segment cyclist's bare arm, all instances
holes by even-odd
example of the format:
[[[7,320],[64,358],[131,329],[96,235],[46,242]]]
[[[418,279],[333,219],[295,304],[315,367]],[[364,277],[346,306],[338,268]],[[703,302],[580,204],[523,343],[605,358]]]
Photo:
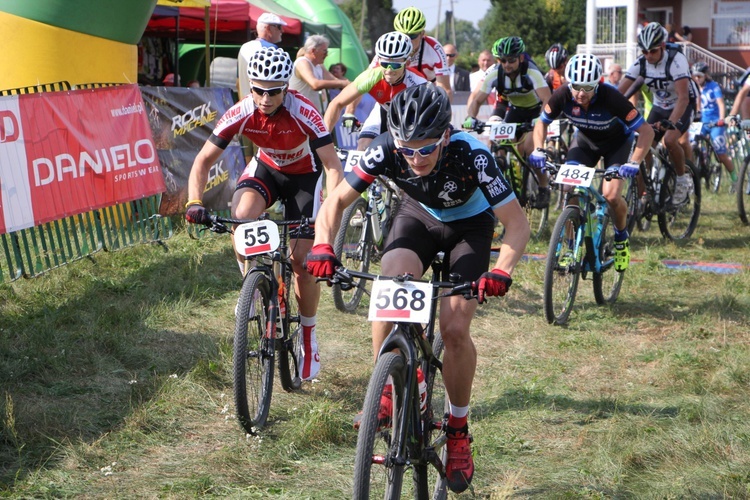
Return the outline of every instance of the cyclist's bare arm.
[[[733,116],[739,114],[741,110],[742,103],[750,91],[750,85],[743,85],[741,89],[738,92],[733,103],[733,105],[729,114]],[[745,118],[744,116],[741,118]]]
[[[473,91],[472,91],[468,99],[467,106],[467,116],[476,118],[482,103],[483,105],[489,95],[478,88],[477,88]]]
[[[505,229],[505,233],[498,258],[494,268],[500,269],[506,272],[510,275],[522,257],[530,237],[530,229],[528,221],[520,205],[517,200],[513,200],[493,210],[499,222],[502,223]]]
[[[324,115],[324,122],[328,131],[333,131],[344,109],[350,104],[355,102],[361,95],[355,83],[350,83],[329,103]]]
[[[551,96],[551,91],[548,86],[544,86],[536,89],[535,90],[538,98],[540,99],[542,108],[544,107]]]
[[[208,176],[211,166],[215,164],[224,151],[209,141],[206,141],[204,145],[196,157],[190,171],[188,183],[188,200],[202,200],[203,193],[208,180]]]
[[[450,101],[452,102],[453,92],[451,88],[450,81],[450,75],[441,75],[435,77],[435,83],[444,89],[448,95]]]
[[[331,143],[317,149],[316,151],[323,165],[326,177],[326,187],[327,193],[332,193],[341,182],[344,176],[341,161],[336,152],[334,145]]]
[[[678,95],[677,101],[670,115],[669,120],[673,123],[677,123],[685,112],[689,103],[689,78],[683,78],[675,81],[675,89]]]
[[[533,143],[534,149],[540,148],[544,148],[547,132],[548,126],[542,119],[538,119],[534,127],[533,132]]]
[[[344,111],[345,114],[349,114],[354,115],[356,111],[356,109],[359,105],[363,97],[362,93],[361,95],[358,95],[356,99],[347,105],[345,110]]]
[[[344,210],[361,194],[351,187],[348,182],[340,182],[336,188],[329,192],[316,217],[315,228],[315,234],[314,245],[327,244],[332,245],[336,234],[337,234]]]
[[[631,153],[630,161],[634,163],[641,163],[646,157],[654,138],[655,133],[653,127],[644,120],[636,131],[638,133],[638,137],[632,155]]]

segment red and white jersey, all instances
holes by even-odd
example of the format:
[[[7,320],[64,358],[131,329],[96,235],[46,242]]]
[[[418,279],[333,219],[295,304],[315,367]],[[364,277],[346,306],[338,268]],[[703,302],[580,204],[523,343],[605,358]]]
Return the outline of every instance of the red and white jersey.
[[[424,35],[419,47],[408,59],[408,67],[415,69],[424,74],[426,69],[430,71],[436,76],[450,75],[451,73],[445,52],[441,44],[435,38]],[[370,67],[377,67],[379,64],[379,59],[376,55],[372,61]]]
[[[391,85],[385,80],[384,73],[384,69],[378,66],[374,68],[368,68],[354,80],[357,89],[360,94],[369,93],[379,104],[387,109],[393,97],[400,92],[407,88],[428,82],[422,74],[411,68],[407,68],[401,81],[395,85]]]
[[[251,95],[238,102],[220,118],[209,140],[224,150],[235,135],[242,134],[254,143],[259,149],[258,157],[260,161],[286,174],[301,174],[317,171],[313,150],[333,142],[330,133],[326,128],[322,117],[316,108],[307,98],[290,89],[286,95],[282,104],[273,115],[265,115],[257,109]]]

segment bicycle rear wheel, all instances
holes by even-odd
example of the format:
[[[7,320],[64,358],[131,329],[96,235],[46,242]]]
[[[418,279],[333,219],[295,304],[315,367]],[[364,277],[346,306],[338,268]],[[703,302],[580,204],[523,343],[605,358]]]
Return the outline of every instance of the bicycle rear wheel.
[[[628,187],[625,198],[627,206],[626,228],[628,233],[632,235],[635,229],[637,222],[641,215],[641,210],[639,210],[640,197],[637,182],[635,178],[633,178],[628,181]]]
[[[334,242],[334,252],[339,260],[346,268],[366,272],[369,268],[373,246],[367,218],[367,202],[363,197],[358,197],[353,204],[346,209],[342,217],[341,226]],[[332,287],[332,294],[336,308],[342,312],[355,313],[369,281],[361,279],[355,279],[353,283],[355,286],[349,290],[343,291],[338,284]]]
[[[272,394],[273,383],[274,345],[274,335],[267,335],[266,328],[275,328],[270,323],[269,311],[270,305],[270,287],[266,275],[260,272],[252,272],[245,277],[241,291],[237,309],[234,337],[233,368],[234,380],[234,397],[238,418],[243,428],[251,434],[264,425],[268,416]]]
[[[441,371],[435,367],[430,365],[426,370],[427,396],[427,413],[423,419],[425,423],[425,442],[434,447],[434,451],[444,468],[447,458],[447,448],[444,443],[440,446],[436,446],[437,437],[443,435],[443,430],[438,428],[438,424],[442,424],[448,413],[450,401],[446,392]],[[436,468],[430,466],[427,471],[433,476],[428,479],[428,484],[434,484],[432,500],[442,500],[447,498],[448,490],[447,483],[444,477],[441,477]],[[442,337],[439,331],[435,333],[432,348],[435,358],[441,360],[444,348]]]
[[[284,338],[280,339],[279,352],[279,370],[281,385],[285,391],[289,392],[300,389],[302,383],[299,360],[302,349],[302,334],[299,322],[299,313],[295,290],[295,278],[292,274],[286,284],[286,295],[285,293],[286,309],[285,314],[282,320],[284,327],[285,334]]]
[[[615,302],[620,292],[625,273],[615,271],[614,266],[615,245],[614,238],[614,226],[608,214],[605,214],[602,226],[601,240],[599,246],[599,256],[601,264],[601,268],[600,272],[593,271],[593,289],[596,302],[601,305],[608,304]],[[605,273],[609,278],[605,281]]]
[[[689,238],[696,228],[700,213],[701,201],[701,184],[694,167],[690,161],[686,161],[685,172],[692,177],[693,189],[688,195],[686,200],[673,203],[673,195],[676,185],[676,174],[673,168],[668,169],[665,175],[661,189],[661,197],[664,201],[663,209],[658,215],[659,226],[663,236],[672,240],[677,240]]]
[[[748,214],[750,213],[750,155],[744,161],[740,169],[736,188],[737,204],[740,220],[746,225],[750,224],[750,218]]]
[[[714,193],[719,192],[723,173],[723,164],[719,159],[713,147],[709,147],[708,151],[706,168],[708,169],[708,174],[706,180],[706,189]]]
[[[397,464],[392,460],[395,455],[396,440],[394,439],[393,430],[398,428],[400,419],[404,418],[406,398],[404,393],[406,372],[404,359],[400,354],[389,352],[381,355],[376,364],[367,389],[358,435],[354,468],[353,498],[364,500],[371,498],[399,499],[402,494],[405,464]],[[393,401],[391,418],[392,426],[380,429],[378,416],[383,389],[389,381],[389,376],[392,380],[392,395]]]
[[[546,261],[544,281],[544,304],[545,316],[548,322],[560,325],[566,323],[571,313],[575,299],[583,261],[585,255],[580,208],[573,206],[567,206],[557,220],[552,232]]]

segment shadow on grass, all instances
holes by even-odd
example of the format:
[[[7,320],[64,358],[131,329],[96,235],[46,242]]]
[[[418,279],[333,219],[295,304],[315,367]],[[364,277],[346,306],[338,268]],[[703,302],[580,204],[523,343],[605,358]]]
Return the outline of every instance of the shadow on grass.
[[[480,421],[502,412],[537,409],[544,409],[554,411],[572,411],[581,415],[581,419],[572,422],[578,425],[586,425],[598,420],[605,420],[619,413],[660,418],[675,418],[680,414],[680,408],[672,406],[659,406],[625,403],[608,398],[580,400],[557,394],[548,394],[541,390],[520,388],[506,391],[501,397],[472,405],[472,420]]]
[[[112,261],[94,259],[93,268],[81,263],[59,271],[68,274],[62,279],[75,282],[73,289],[55,285],[49,297],[34,297],[34,304],[17,304],[7,310],[23,312],[4,315],[3,321],[14,336],[0,340],[0,380],[4,381],[0,401],[0,491],[12,491],[13,485],[38,469],[54,467],[69,443],[92,443],[121,426],[128,417],[153,401],[173,374],[181,377],[204,365],[213,367],[208,371],[222,371],[221,343],[227,339],[199,331],[185,333],[161,327],[172,315],[212,306],[216,298],[239,289],[239,279],[229,250],[204,254],[201,263],[190,267],[183,253],[175,252],[137,263],[138,253],[118,253],[117,258],[130,263],[121,268],[104,268]],[[201,383],[210,386],[220,384],[222,374],[215,377],[201,375]]]

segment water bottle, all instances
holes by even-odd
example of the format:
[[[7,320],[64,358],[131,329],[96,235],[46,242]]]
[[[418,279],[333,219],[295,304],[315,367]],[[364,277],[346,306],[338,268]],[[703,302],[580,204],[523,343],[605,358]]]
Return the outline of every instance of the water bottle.
[[[376,188],[371,191],[374,201],[375,210],[371,213],[373,238],[376,245],[381,246],[383,237],[381,222],[385,210],[385,206],[379,188]]]
[[[279,276],[278,283],[279,281],[278,294],[278,303],[277,326],[277,334],[279,337],[283,337],[283,323],[282,321],[286,314],[285,284],[282,278]]]
[[[419,391],[420,399],[420,409],[421,413],[425,413],[427,409],[427,395],[426,393],[427,387],[425,379],[423,372],[421,368],[417,368],[417,379]]]

